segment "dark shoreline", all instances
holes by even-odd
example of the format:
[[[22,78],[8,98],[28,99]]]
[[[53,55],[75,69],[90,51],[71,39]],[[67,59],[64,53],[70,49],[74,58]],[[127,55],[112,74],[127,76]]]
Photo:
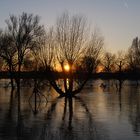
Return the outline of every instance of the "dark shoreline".
[[[126,73],[97,73],[90,75],[90,79],[119,79],[126,80],[124,79],[140,80],[140,73],[124,72]],[[23,79],[30,79],[39,78],[43,79],[54,78],[55,76],[55,79],[67,77],[70,77],[68,76],[70,75],[66,74],[59,72],[47,73],[49,72],[43,72],[37,71],[39,72],[34,71],[26,72],[28,71],[24,72],[26,71],[20,73],[20,78]],[[9,72],[3,71],[1,72],[0,73],[0,79],[9,79],[11,76]],[[77,73],[79,74],[74,74],[75,79],[77,77],[79,78],[80,76],[81,79],[85,77],[86,73]],[[17,72],[13,72],[12,75],[13,78],[17,78],[19,76]]]

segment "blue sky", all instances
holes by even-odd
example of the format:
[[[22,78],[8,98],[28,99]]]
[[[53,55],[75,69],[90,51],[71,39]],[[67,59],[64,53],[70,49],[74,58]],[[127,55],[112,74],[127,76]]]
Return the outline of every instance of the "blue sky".
[[[0,27],[4,29],[5,23],[5,19],[9,18],[9,14],[11,14],[20,15],[23,11],[26,12],[30,13],[37,14],[41,17],[41,23],[45,24],[46,28],[47,27],[54,24],[56,20],[57,16],[61,15],[65,10],[69,11],[72,14],[82,14],[86,16],[91,26],[91,30],[95,26],[99,27],[101,32],[105,39],[105,47],[109,50],[115,52],[119,50],[126,50],[130,46],[132,41],[134,37],[139,36],[140,38],[140,0],[1,0],[0,3]]]

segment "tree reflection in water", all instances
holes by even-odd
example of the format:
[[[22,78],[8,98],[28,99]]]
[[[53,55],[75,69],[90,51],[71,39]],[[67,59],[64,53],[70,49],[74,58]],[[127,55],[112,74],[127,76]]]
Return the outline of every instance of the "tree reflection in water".
[[[40,106],[37,111],[39,112],[35,116],[30,107],[29,108],[28,100],[33,91],[34,86],[33,88],[26,87],[18,89],[12,90],[1,87],[0,90],[1,91],[0,98],[0,139],[5,140],[13,140],[18,139],[23,140],[27,139],[28,140],[34,139],[35,140],[60,140],[64,139],[69,140],[83,140],[88,139],[90,140],[107,139],[107,140],[116,138],[121,139],[126,139],[130,137],[134,139],[139,139],[140,131],[140,86],[132,85],[133,81],[129,81],[121,82],[117,81],[118,85],[117,91],[115,85],[111,86],[105,90],[110,90],[104,92],[99,83],[97,87],[94,88],[92,93],[90,84],[84,89],[80,96],[66,97],[58,97],[56,93],[51,89],[51,96],[46,106],[44,106],[46,101],[42,95]],[[46,89],[42,89],[41,92],[48,98],[48,93]],[[31,102],[32,108],[35,109],[34,102],[34,93]],[[100,92],[96,90],[100,87]],[[98,82],[94,83],[95,87]],[[107,81],[100,81],[105,83]],[[46,88],[49,89],[49,87]]]
[[[140,87],[138,83],[138,81],[125,81],[121,79],[117,79],[119,80],[115,80],[116,93],[117,93],[119,109],[120,113],[119,113],[122,118],[124,112],[126,118],[127,116],[128,118],[129,122],[132,126],[132,131],[133,131],[135,135],[140,136],[140,93]],[[114,97],[113,91],[114,93],[114,88],[112,93],[112,90],[113,86],[112,88],[110,85],[111,89],[106,89],[109,91],[106,91],[113,94]],[[115,103],[113,109],[113,111],[115,107]],[[116,101],[116,99],[113,100]],[[104,82],[106,82],[105,80]]]
[[[103,132],[98,131],[98,126],[99,126],[98,122],[94,121],[93,115],[88,108],[88,107],[82,98],[78,97],[73,97],[69,98],[65,97],[57,97],[48,102],[47,106],[44,108],[43,112],[40,112],[40,108],[38,108],[38,114],[34,115],[32,115],[31,111],[29,108],[29,106],[25,106],[23,101],[24,95],[23,88],[21,91],[20,87],[15,91],[11,91],[11,93],[8,112],[5,113],[5,121],[2,122],[2,127],[0,133],[6,136],[2,136],[3,139],[8,139],[12,140],[18,139],[22,140],[26,139],[28,140],[32,139],[37,140],[63,140],[61,139],[69,140],[73,140],[82,139],[80,140],[91,139],[91,140],[102,139],[104,136],[104,139],[109,139],[105,130],[104,129],[100,130]],[[21,95],[19,96],[13,96],[15,95]],[[26,96],[26,100],[27,102],[27,98]],[[43,103],[45,102],[41,102],[41,104]],[[15,92],[20,92],[18,93]]]
[[[41,98],[42,96],[45,100],[46,106],[48,102],[48,101],[47,97],[41,92],[43,91],[41,91],[44,85],[43,86],[43,81],[38,79],[34,79],[34,83],[33,92],[29,98],[29,104],[34,114],[37,114],[40,107],[41,102]],[[31,100],[33,97],[34,94],[34,99],[33,103],[34,101],[34,107],[32,104],[32,100]]]
[[[140,97],[139,93],[140,91],[140,87],[136,82],[136,86],[135,84],[131,89],[128,90],[130,90],[129,103],[129,120],[132,125],[134,133],[137,135],[140,135]]]
[[[64,140],[73,139],[71,140],[79,139],[83,140],[88,139],[94,140],[99,139],[104,137],[104,139],[109,139],[107,136],[107,134],[104,134],[105,131],[101,133],[105,135],[100,135],[100,132],[97,132],[97,127],[96,129],[97,121],[96,123],[93,119],[93,117],[88,108],[82,99],[83,98],[77,97],[70,97],[72,98],[60,97],[62,98],[58,98],[52,103],[45,116],[46,124],[44,124],[44,127],[43,127],[40,139],[49,139],[53,140],[57,139],[59,140],[66,139]],[[82,118],[79,113],[79,112],[76,108],[77,103],[79,103],[78,108],[80,104],[81,109],[82,107],[81,111],[83,114],[85,118]],[[63,103],[63,108],[61,108],[60,114],[56,116],[56,112],[57,114],[59,109],[60,110],[61,103]]]
[[[122,111],[122,88],[124,80],[120,79],[118,79],[118,82],[116,86],[117,91],[119,100],[119,103],[120,111]]]

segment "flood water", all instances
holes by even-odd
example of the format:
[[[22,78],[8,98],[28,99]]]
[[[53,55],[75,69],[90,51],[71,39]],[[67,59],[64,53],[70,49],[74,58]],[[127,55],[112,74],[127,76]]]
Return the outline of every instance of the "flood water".
[[[36,96],[36,105],[33,90],[33,86],[26,85],[21,87],[20,92],[21,96],[20,104],[18,104],[18,96],[16,90],[12,91],[10,86],[7,86],[9,81],[4,79],[0,80],[0,140],[139,140],[140,138],[140,88],[136,81],[121,81],[121,82],[114,80],[95,80],[89,81],[81,92],[77,97],[70,99],[62,98],[58,98],[58,94],[50,87],[47,86],[43,88],[41,93]],[[47,97],[48,103],[46,100]]]

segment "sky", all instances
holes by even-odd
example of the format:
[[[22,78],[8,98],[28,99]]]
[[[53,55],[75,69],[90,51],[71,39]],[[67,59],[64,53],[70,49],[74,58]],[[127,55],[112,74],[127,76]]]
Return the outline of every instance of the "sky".
[[[41,23],[45,25],[46,28],[50,26],[55,24],[56,20],[56,18],[62,14],[63,12],[67,11],[71,14],[81,14],[87,17],[88,22],[91,27],[92,30],[94,30],[94,27],[98,27],[105,41],[105,48],[109,51],[116,52],[121,50],[126,51],[131,45],[132,41],[136,36],[140,37],[140,0],[0,0],[0,28],[5,28],[6,24],[5,25],[5,20],[8,19],[10,14],[19,15],[23,12],[32,13],[35,15],[39,15],[41,18]]]

